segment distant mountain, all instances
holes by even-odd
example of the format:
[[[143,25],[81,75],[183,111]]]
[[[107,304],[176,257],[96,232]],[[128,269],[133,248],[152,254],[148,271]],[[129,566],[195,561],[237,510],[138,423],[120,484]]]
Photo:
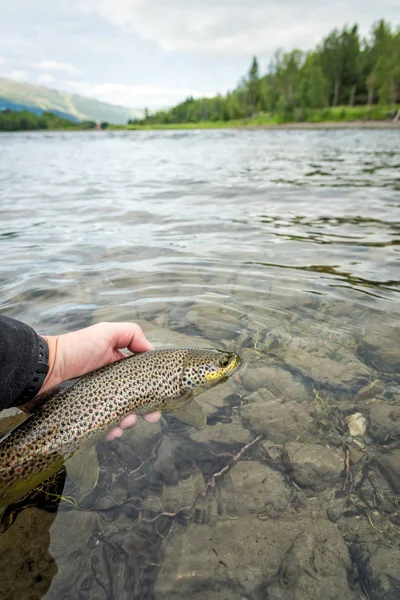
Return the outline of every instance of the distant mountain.
[[[36,114],[40,114],[44,111],[50,111],[62,117],[75,121],[85,120],[104,121],[114,124],[125,124],[129,119],[142,116],[142,111],[102,102],[95,99],[60,91],[37,85],[0,78],[0,110],[8,109],[15,110],[27,110]]]

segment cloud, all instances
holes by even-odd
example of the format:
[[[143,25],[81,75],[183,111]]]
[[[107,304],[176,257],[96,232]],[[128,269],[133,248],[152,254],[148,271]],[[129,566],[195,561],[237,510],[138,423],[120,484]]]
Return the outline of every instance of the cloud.
[[[8,61],[7,60],[6,58],[0,57],[0,64],[4,64]]]
[[[47,59],[48,60],[43,60],[34,64],[34,68],[39,70],[54,71],[58,71],[65,72],[71,74],[80,74],[81,71],[72,64],[64,62],[60,62],[55,60]]]
[[[26,71],[22,70],[16,69],[7,74],[7,77],[14,80],[19,81],[26,81],[28,78],[28,74]]]
[[[156,43],[164,49],[170,51],[191,51],[203,54],[241,56],[272,53],[277,47],[291,48],[296,47],[309,49],[334,27],[342,27],[345,21],[351,23],[358,22],[363,33],[367,33],[373,21],[384,16],[389,19],[398,20],[394,5],[383,8],[382,4],[359,0],[336,0],[330,3],[321,3],[314,0],[261,0],[216,0],[164,0],[77,0],[78,7],[87,14],[97,14],[117,27],[134,32]]]
[[[43,84],[51,83],[55,81],[55,78],[49,73],[44,73],[40,75],[39,75],[37,79],[40,83],[45,83]]]
[[[88,82],[68,81],[68,86],[75,89],[77,93],[87,96],[94,97],[105,102],[131,107],[142,107],[146,106],[150,108],[170,106],[179,102],[191,95],[198,97],[203,96],[211,96],[215,95],[215,91],[211,92],[197,92],[187,89],[172,88],[150,85],[143,85],[139,86],[110,83],[94,84]]]

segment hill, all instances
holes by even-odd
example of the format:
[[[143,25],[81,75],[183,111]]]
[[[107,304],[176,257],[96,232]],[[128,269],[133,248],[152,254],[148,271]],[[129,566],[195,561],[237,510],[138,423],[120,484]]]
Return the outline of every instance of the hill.
[[[125,124],[128,120],[139,116],[142,111],[102,102],[95,99],[60,91],[37,85],[0,78],[0,110],[8,109],[13,110],[26,110],[35,114],[39,115],[46,111],[50,111],[59,116],[74,121],[86,120],[103,121],[116,124]]]

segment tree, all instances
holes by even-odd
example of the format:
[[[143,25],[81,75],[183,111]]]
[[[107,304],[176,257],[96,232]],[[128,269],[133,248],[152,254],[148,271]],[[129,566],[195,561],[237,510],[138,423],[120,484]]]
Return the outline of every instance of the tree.
[[[250,69],[249,69],[247,85],[248,91],[248,101],[250,109],[250,114],[253,115],[256,113],[259,104],[260,98],[260,90],[259,69],[258,62],[256,56],[254,56],[252,62]]]
[[[283,96],[286,107],[293,109],[297,104],[297,97],[301,74],[301,69],[303,61],[303,53],[299,50],[293,50],[292,52],[283,54],[277,68],[276,76],[278,80],[281,92]]]
[[[392,33],[390,25],[385,23],[383,20],[375,25],[372,33],[374,41],[373,47],[376,61],[371,74],[377,87],[380,102],[385,103],[390,103],[394,112],[400,85],[400,30],[396,33]]]
[[[299,95],[300,103],[303,108],[309,108],[313,109],[326,107],[329,102],[329,89],[328,82],[323,71],[318,54],[314,53],[309,53],[307,56],[301,71],[301,79]]]
[[[248,72],[238,83],[235,89],[222,96],[195,99],[191,96],[169,110],[150,114],[146,108],[144,119],[137,121],[138,124],[151,123],[176,123],[240,119],[255,115],[258,111],[274,114],[283,121],[308,117],[307,112],[332,105],[347,104],[351,106],[366,103],[370,106],[377,101],[392,104],[393,110],[400,93],[400,30],[393,32],[390,25],[382,20],[374,25],[368,38],[361,41],[357,25],[345,27],[341,30],[333,29],[316,49],[307,53],[296,50],[289,52],[278,49],[271,60],[264,75],[260,74],[259,64],[256,55],[252,59]]]
[[[333,106],[337,106],[339,102],[339,97],[342,80],[342,62],[340,38],[339,32],[336,28],[323,40],[322,47],[320,50],[321,62],[324,72],[330,87],[331,103]]]
[[[346,91],[346,96],[348,99],[348,104],[353,107],[355,100],[355,96],[357,87],[360,82],[361,70],[361,56],[360,43],[357,24],[351,29],[344,28],[341,37],[342,71],[342,83],[343,87]]]

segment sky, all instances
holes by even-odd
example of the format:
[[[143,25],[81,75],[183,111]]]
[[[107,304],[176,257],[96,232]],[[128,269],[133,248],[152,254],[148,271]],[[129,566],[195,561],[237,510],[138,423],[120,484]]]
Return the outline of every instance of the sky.
[[[39,84],[96,98],[103,101],[135,108],[155,108],[173,105],[191,95],[195,97],[216,95],[235,88],[240,79],[248,70],[252,56],[257,54],[261,71],[265,72],[275,50],[280,47],[287,51],[296,48],[311,49],[334,28],[358,23],[362,34],[367,35],[374,21],[384,18],[396,25],[400,24],[399,0],[305,0],[11,0],[0,0],[0,76]]]

